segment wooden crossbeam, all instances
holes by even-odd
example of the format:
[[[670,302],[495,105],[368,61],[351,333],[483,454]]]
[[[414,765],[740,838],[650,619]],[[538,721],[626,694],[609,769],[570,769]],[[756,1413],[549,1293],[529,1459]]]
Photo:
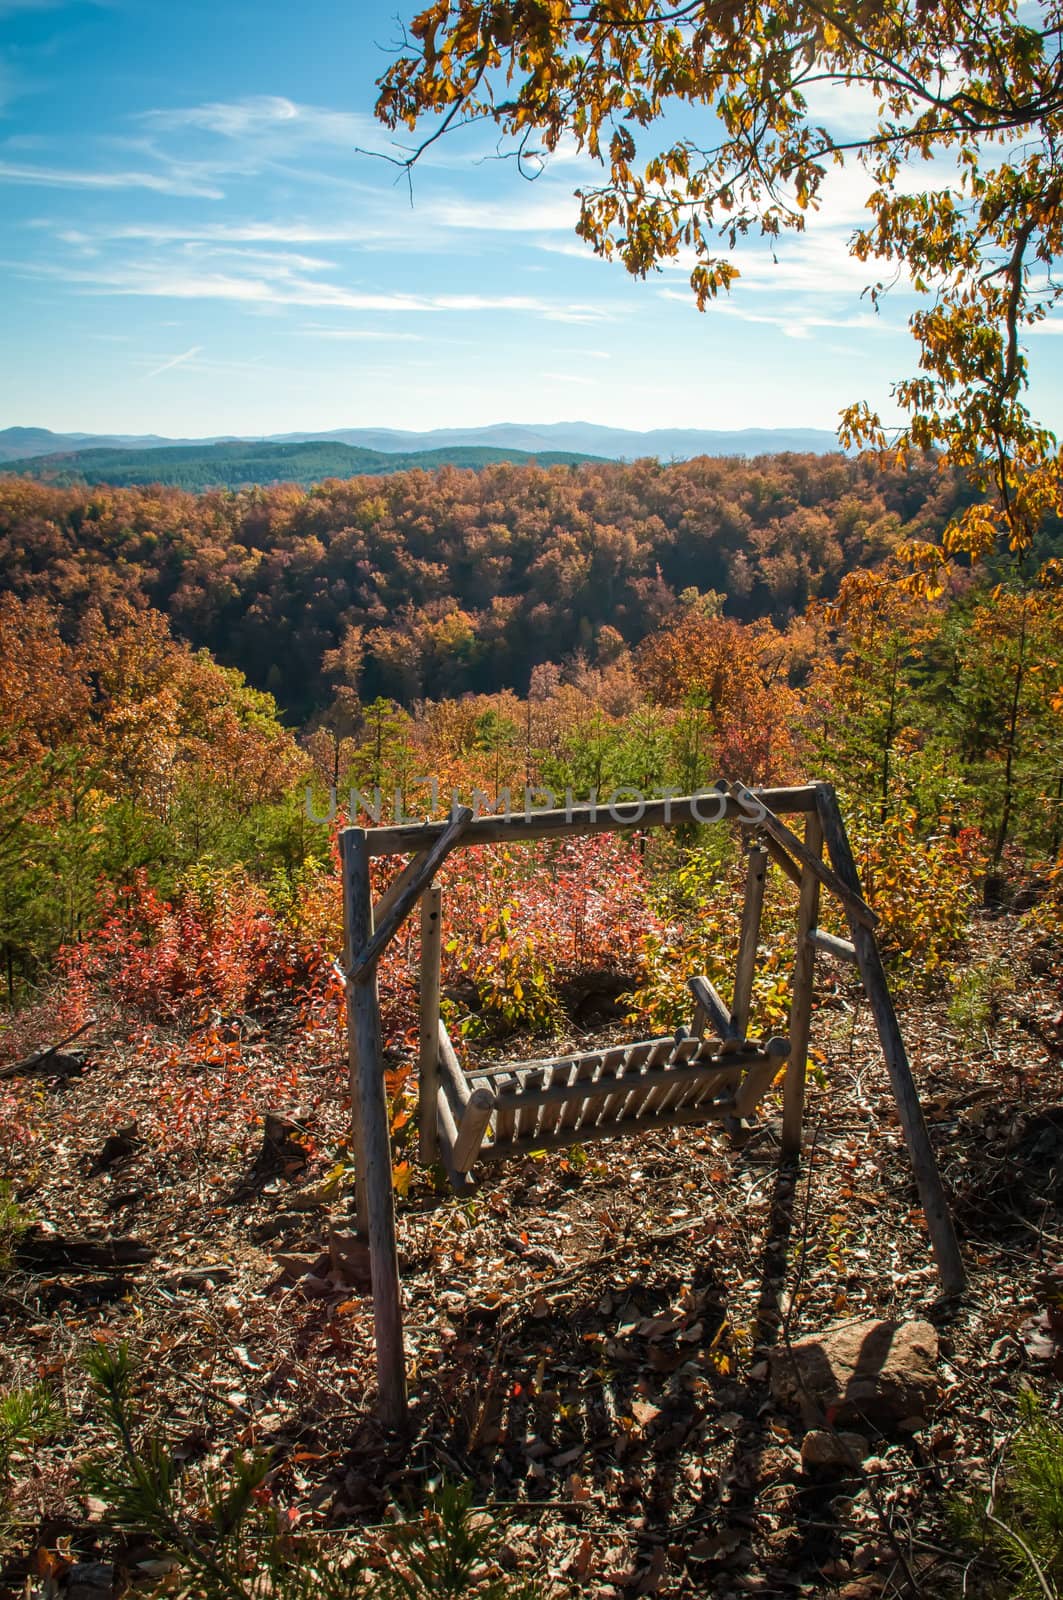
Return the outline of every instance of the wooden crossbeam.
[[[735,795],[706,790],[694,795],[634,802],[619,800],[610,807],[608,798],[593,804],[575,804],[563,809],[518,811],[511,814],[479,816],[469,826],[462,841],[464,845],[528,841],[563,836],[736,820],[756,827],[756,818]],[[369,849],[374,856],[426,851],[442,834],[448,824],[426,822],[377,827],[370,830]],[[815,785],[796,786],[745,791],[775,814],[806,813],[815,807]]]
[[[765,1060],[765,1051],[758,1047],[721,1057],[716,1056],[704,1061],[692,1060],[652,1067],[642,1072],[627,1073],[612,1080],[600,1076],[590,1086],[583,1082],[563,1084],[549,1083],[499,1093],[494,1098],[495,1108],[517,1111],[524,1107],[536,1106],[545,1107],[575,1103],[580,1104],[588,1098],[588,1087],[598,1093],[611,1086],[618,1091],[637,1086],[648,1091],[657,1087],[710,1078],[746,1063]],[[772,1041],[774,1047],[772,1057],[776,1062],[788,1047],[788,1041]],[[545,1078],[545,1073],[529,1073],[529,1078]],[[484,1089],[473,1092],[488,1095],[490,1091]]]
[[[820,952],[851,963],[857,963],[858,959],[855,945],[852,941],[829,934],[817,928],[812,928],[807,935],[808,941]]]
[[[675,1035],[661,1035],[649,1040],[637,1041],[628,1044],[562,1056],[538,1058],[486,1067],[477,1066],[469,1069],[467,1076],[476,1083],[489,1082],[494,1079],[539,1069],[545,1072],[579,1065],[585,1062],[600,1064],[611,1058],[617,1062],[633,1057],[636,1051],[663,1048],[667,1059],[675,1050],[678,1042]],[[715,1044],[712,1040],[698,1041],[702,1053],[712,1053]],[[453,1046],[448,1036],[449,1048],[453,1054]]]

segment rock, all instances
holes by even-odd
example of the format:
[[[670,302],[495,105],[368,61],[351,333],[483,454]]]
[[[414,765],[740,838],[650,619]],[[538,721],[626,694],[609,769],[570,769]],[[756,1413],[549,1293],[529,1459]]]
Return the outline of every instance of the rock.
[[[101,1148],[94,1157],[87,1157],[82,1164],[82,1170],[89,1176],[97,1176],[120,1163],[127,1162],[143,1148],[145,1142],[139,1137],[136,1119],[118,1128],[105,1140]]]
[[[273,1255],[274,1263],[288,1281],[294,1282],[308,1276],[315,1276],[323,1278],[330,1268],[330,1260],[327,1253],[319,1253],[312,1255],[305,1255],[283,1252]]]
[[[806,1434],[801,1445],[801,1461],[803,1470],[819,1468],[837,1468],[851,1470],[870,1454],[870,1445],[862,1435],[845,1431],[834,1433],[825,1430],[813,1429]]]
[[[328,1245],[332,1274],[340,1281],[367,1289],[371,1288],[371,1272],[368,1243],[356,1232],[331,1229],[328,1238]]]
[[[773,1350],[770,1357],[771,1390],[776,1401],[800,1410],[809,1428],[826,1419],[833,1424],[865,1420],[879,1427],[918,1426],[938,1401],[940,1390],[937,1374],[938,1338],[933,1326],[921,1320],[898,1322],[871,1320],[840,1325],[794,1343],[790,1348]]]
[[[234,1276],[233,1269],[223,1264],[216,1263],[193,1267],[185,1268],[169,1274],[163,1280],[164,1286],[170,1289],[206,1289],[231,1282]]]
[[[113,1566],[109,1563],[93,1562],[75,1563],[67,1572],[64,1592],[67,1600],[113,1600],[115,1590]]]
[[[282,1176],[292,1178],[302,1171],[308,1163],[310,1154],[310,1142],[303,1123],[273,1112],[266,1112],[264,1119],[262,1144],[253,1164],[237,1188],[235,1197],[240,1198],[271,1180]]]

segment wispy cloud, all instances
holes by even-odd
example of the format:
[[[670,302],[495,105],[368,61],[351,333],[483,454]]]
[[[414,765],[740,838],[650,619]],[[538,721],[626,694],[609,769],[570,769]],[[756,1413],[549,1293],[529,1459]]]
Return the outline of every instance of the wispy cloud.
[[[148,379],[154,378],[188,362],[200,354],[203,348],[202,346],[195,346],[169,359],[144,375]]]
[[[804,89],[808,117],[813,123],[825,126],[835,134],[858,136],[870,133],[875,127],[881,112],[880,104],[870,87],[865,84],[823,80],[809,82]]]
[[[740,300],[718,300],[713,303],[708,314],[726,316],[749,323],[776,327],[787,337],[798,339],[810,338],[817,329],[831,328],[897,333],[897,325],[875,313],[863,312],[833,316],[817,311],[795,309],[791,303],[784,304],[778,311],[754,310],[742,304]],[[693,303],[691,293],[673,289],[659,290],[661,298],[687,304]]]
[[[510,202],[483,202],[461,199],[432,201],[417,211],[420,219],[443,228],[494,233],[540,233],[573,229],[578,215],[578,203],[567,186],[549,193],[526,196],[519,195]]]
[[[149,171],[69,169],[14,163],[0,160],[0,182],[24,183],[41,186],[94,190],[144,189],[170,195],[211,199],[225,198],[222,190],[201,180],[175,173],[153,173]]]
[[[305,243],[352,243],[359,239],[362,230],[356,224],[338,225],[309,222],[274,222],[270,221],[218,222],[205,221],[201,223],[133,223],[101,224],[90,233],[78,229],[58,232],[57,237],[71,243],[135,240],[157,243],[251,244],[260,243],[300,244]]]
[[[424,343],[421,335],[404,331],[368,329],[330,328],[319,326],[307,326],[292,331],[302,336],[326,340],[347,341],[378,341],[390,344],[397,342]]]
[[[138,121],[152,133],[197,132],[257,150],[262,154],[291,152],[294,146],[316,146],[394,155],[400,154],[402,148],[375,118],[366,113],[339,110],[299,103],[282,96],[257,95],[230,102],[208,102],[188,107],[158,109],[141,114]]]
[[[432,313],[489,312],[529,313],[552,321],[571,323],[599,323],[612,320],[615,314],[610,308],[516,294],[476,292],[431,294],[354,288],[310,276],[281,258],[266,262],[248,263],[248,271],[218,271],[164,261],[135,262],[64,267],[37,263],[31,270],[98,293],[181,299],[241,302],[253,307],[304,306],[331,310],[420,315]]]

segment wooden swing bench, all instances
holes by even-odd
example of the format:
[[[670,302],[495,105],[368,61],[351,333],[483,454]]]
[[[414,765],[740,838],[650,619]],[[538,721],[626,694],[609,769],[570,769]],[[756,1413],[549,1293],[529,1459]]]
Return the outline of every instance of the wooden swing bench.
[[[857,870],[833,789],[822,783],[790,788],[754,791],[726,784],[694,796],[637,803],[635,808],[594,805],[475,818],[468,808],[456,808],[449,821],[341,831],[346,956],[340,973],[346,984],[358,1226],[370,1247],[381,1417],[397,1426],[406,1416],[406,1392],[389,1127],[376,974],[378,960],[414,908],[420,903],[419,1158],[425,1164],[440,1160],[458,1193],[470,1193],[472,1167],[537,1151],[617,1138],[656,1128],[731,1121],[751,1116],[785,1063],[782,1154],[800,1154],[816,954],[856,964],[873,1012],[944,1291],[957,1294],[966,1280],[951,1218],[874,936],[877,919],[862,898]],[[751,834],[738,954],[730,1007],[703,975],[687,979],[695,1005],[691,1026],[669,1035],[577,1053],[491,1066],[462,1066],[440,1014],[441,954],[441,890],[433,880],[440,864],[455,847],[726,819]],[[772,862],[800,889],[788,1037],[751,1038],[748,1029],[766,873]],[[371,856],[413,855],[374,906],[370,886]],[[824,887],[840,901],[849,925],[849,940],[818,928],[819,898]],[[780,812],[805,816],[803,840],[782,821]],[[717,804],[712,818],[701,808],[711,800]]]
[[[626,1136],[653,1126],[677,1126],[747,1116],[752,1112],[791,1051],[789,1039],[775,1037],[761,1042],[671,1035],[569,1056],[526,1061],[509,1067],[462,1069],[443,1024],[439,1027],[440,1085],[437,1102],[439,1149],[452,1180],[463,1177],[477,1160],[497,1161],[528,1152]]]

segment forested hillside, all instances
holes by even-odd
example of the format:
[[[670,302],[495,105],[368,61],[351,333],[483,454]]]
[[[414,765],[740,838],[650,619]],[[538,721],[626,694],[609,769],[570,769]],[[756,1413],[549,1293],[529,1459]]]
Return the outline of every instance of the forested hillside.
[[[782,456],[754,461],[706,458],[666,467],[654,461],[559,468],[508,465],[326,482],[306,492],[292,487],[193,496],[173,490],[54,489],[17,479],[0,479],[0,584],[16,596],[48,598],[74,618],[90,603],[122,596],[164,611],[178,634],[239,669],[300,720],[324,704],[332,690],[323,657],[341,644],[359,651],[362,692],[408,704],[419,696],[527,688],[533,668],[583,652],[593,659],[602,630],[632,646],[669,618],[685,591],[720,595],[725,613],[743,621],[769,617],[782,627],[815,597],[829,598],[847,571],[880,561],[907,538],[937,536],[965,497],[962,483],[927,458],[900,472],[844,457]]]
[[[93,447],[5,461],[0,472],[29,476],[55,485],[107,485],[119,487],[165,485],[196,492],[217,487],[235,489],[251,485],[294,483],[309,487],[323,478],[384,474],[407,469],[433,470],[446,465],[475,469],[492,463],[540,461],[543,465],[578,463],[591,457],[564,451],[545,451],[535,456],[524,450],[485,446],[455,446],[400,453],[387,453],[334,441],[284,442],[260,441],[236,441],[155,447]]]

